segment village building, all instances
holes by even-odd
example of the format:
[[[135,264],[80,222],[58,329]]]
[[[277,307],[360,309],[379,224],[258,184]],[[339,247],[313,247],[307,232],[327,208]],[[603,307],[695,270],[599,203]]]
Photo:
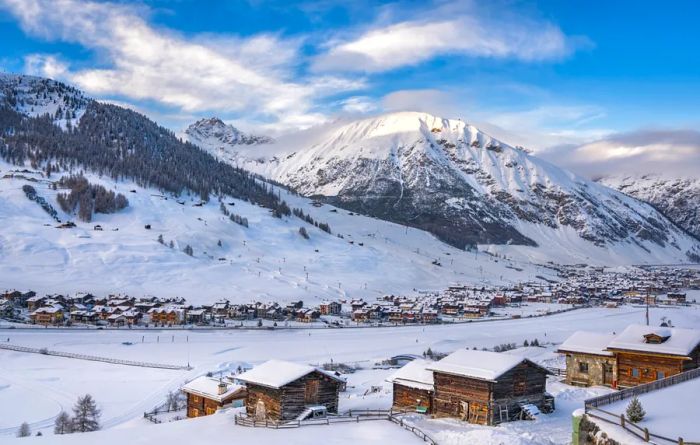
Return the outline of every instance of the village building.
[[[30,319],[33,323],[45,325],[58,324],[64,321],[64,311],[62,307],[58,306],[47,306],[45,307],[41,307],[30,313]]]
[[[455,352],[427,367],[433,374],[435,393],[432,413],[438,417],[453,417],[477,424],[492,425],[516,419],[525,411],[532,412],[538,410],[546,412],[553,410],[553,398],[545,392],[546,379],[550,372],[536,363],[519,356],[486,351],[469,350],[463,349]]]
[[[182,387],[182,391],[187,395],[187,417],[190,418],[204,416],[213,414],[220,408],[230,405],[239,406],[243,406],[246,395],[246,390],[244,386],[227,381],[205,376],[201,376],[191,381]]]
[[[323,301],[319,306],[319,310],[322,315],[340,315],[342,306],[339,302],[333,301]]]
[[[247,415],[258,420],[267,420],[280,421],[298,419],[315,408],[322,407],[329,413],[338,413],[339,392],[344,381],[334,374],[312,366],[277,360],[270,360],[236,377],[240,381],[245,382],[247,390],[246,404],[246,411]]]
[[[630,325],[609,343],[607,349],[615,354],[617,365],[617,382],[619,387],[630,387],[668,377],[700,366],[700,330],[660,327],[656,328],[643,325]]]
[[[605,334],[582,331],[573,333],[556,351],[566,355],[566,383],[570,385],[587,386],[616,386],[616,360],[614,354],[607,350],[607,345],[614,339],[614,334]]]
[[[387,380],[393,384],[393,408],[400,410],[407,410],[414,411],[426,414],[431,414],[433,410],[434,387],[433,372],[426,368],[434,362],[422,359],[415,359],[401,368]]]
[[[567,383],[586,386],[597,385],[625,388],[659,380],[700,366],[700,330],[659,327],[652,327],[644,325],[631,325],[618,335],[586,332],[576,332],[559,347],[558,352],[566,354],[567,374]]]

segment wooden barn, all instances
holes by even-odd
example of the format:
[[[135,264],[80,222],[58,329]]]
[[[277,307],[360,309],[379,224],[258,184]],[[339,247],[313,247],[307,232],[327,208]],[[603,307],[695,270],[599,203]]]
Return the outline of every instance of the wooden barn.
[[[622,388],[634,386],[665,378],[700,366],[700,330],[658,327],[651,327],[643,325],[630,325],[607,345],[607,350],[615,354],[617,370],[617,385]]]
[[[516,355],[486,351],[468,350],[459,350],[428,366],[427,370],[432,370],[435,390],[434,395],[433,414],[438,417],[452,417],[461,419],[471,423],[490,425],[517,419],[524,410],[533,411],[535,407],[540,410],[547,412],[553,409],[553,399],[545,392],[546,380],[549,371],[529,360]]]
[[[237,401],[240,401],[241,407],[246,396],[246,387],[206,376],[202,376],[191,381],[182,387],[182,391],[187,395],[187,417],[190,418],[204,416],[213,414],[220,408],[232,404]]]
[[[604,386],[615,387],[617,383],[616,374],[616,361],[614,353],[606,349],[608,345],[613,339],[615,334],[610,334],[578,331],[573,334],[559,347],[558,352],[566,355],[566,383],[570,385],[585,386]]]
[[[431,414],[433,410],[434,384],[433,377],[433,372],[426,368],[434,362],[421,359],[415,359],[401,368],[387,380],[393,384],[393,408],[403,410],[409,410],[427,414]]]
[[[247,415],[258,420],[293,420],[304,414],[310,407],[324,406],[328,413],[337,413],[340,388],[346,382],[334,374],[311,366],[277,360],[270,360],[238,376],[237,379],[245,383],[247,388],[246,407]]]

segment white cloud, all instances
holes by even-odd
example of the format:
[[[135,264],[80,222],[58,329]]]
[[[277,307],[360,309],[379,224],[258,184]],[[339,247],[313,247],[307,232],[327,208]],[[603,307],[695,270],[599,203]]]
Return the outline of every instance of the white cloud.
[[[35,73],[70,81],[91,94],[100,97],[118,96],[134,100],[153,100],[179,109],[187,113],[204,112],[242,113],[285,126],[307,127],[325,120],[325,116],[315,110],[318,99],[326,95],[363,87],[363,80],[352,80],[331,76],[308,80],[295,78],[301,42],[297,39],[284,39],[274,35],[259,35],[244,39],[235,37],[203,36],[188,39],[169,30],[155,28],[142,18],[143,9],[119,4],[70,0],[0,0],[16,16],[25,32],[42,38],[76,43],[95,52],[104,67],[71,70],[68,64],[54,56],[32,55],[26,59],[26,69]]]
[[[378,110],[377,109],[377,105],[375,101],[371,98],[366,96],[353,96],[348,98],[341,101],[340,102],[341,109],[345,112],[352,114],[364,114]]]
[[[435,13],[428,12],[429,18],[422,20],[408,20],[390,24],[381,24],[366,30],[351,38],[332,43],[326,52],[316,59],[315,68],[319,70],[379,72],[422,63],[436,56],[454,54],[490,58],[508,58],[531,62],[563,58],[573,51],[580,40],[569,38],[555,25],[545,21],[522,18],[514,18],[506,14],[500,14],[501,18],[494,18],[473,8],[455,16],[454,11],[437,8]]]
[[[612,134],[604,138],[580,145],[568,145],[552,148],[546,156],[553,161],[590,176],[615,174],[662,173],[672,176],[688,176],[697,178],[699,174],[697,168],[700,163],[700,132],[686,129],[646,129],[629,132]]]

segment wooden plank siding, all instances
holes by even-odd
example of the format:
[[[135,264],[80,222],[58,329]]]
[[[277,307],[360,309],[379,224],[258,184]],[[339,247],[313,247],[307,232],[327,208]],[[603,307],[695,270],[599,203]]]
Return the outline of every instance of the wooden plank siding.
[[[208,415],[215,413],[219,408],[223,406],[223,403],[200,396],[189,393],[187,393],[187,417],[190,418]]]
[[[616,351],[616,355],[618,376],[618,386],[623,388],[635,386],[678,374],[693,367],[693,361],[681,357],[656,354],[622,351]]]
[[[436,417],[454,417],[473,423],[491,425],[501,422],[500,408],[507,409],[509,418],[516,414],[520,411],[519,403],[531,403],[541,408],[544,404],[547,370],[528,362],[523,362],[501,376],[494,382],[462,376],[452,375],[436,371],[434,373],[435,391],[433,411]],[[510,420],[504,417],[503,421]]]
[[[426,413],[431,414],[433,411],[433,391],[431,391],[405,386],[395,382],[393,385],[393,407],[399,409],[407,409],[414,410],[421,407],[426,409]]]
[[[318,372],[313,372],[278,389],[247,383],[248,394],[246,400],[246,411],[249,416],[255,418],[259,408],[264,406],[265,418],[273,420],[292,420],[300,414],[310,405],[324,405],[329,413],[337,413],[340,388],[340,382]]]

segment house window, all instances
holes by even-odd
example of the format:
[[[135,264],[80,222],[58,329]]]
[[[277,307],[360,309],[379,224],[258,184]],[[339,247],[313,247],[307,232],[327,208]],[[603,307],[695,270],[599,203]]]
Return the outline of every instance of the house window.
[[[639,369],[637,368],[632,368],[632,377],[639,377]]]
[[[657,371],[656,374],[656,378],[657,380],[664,379],[665,377],[665,372],[661,371]]]
[[[588,373],[588,363],[586,362],[579,362],[579,372],[582,373]]]

